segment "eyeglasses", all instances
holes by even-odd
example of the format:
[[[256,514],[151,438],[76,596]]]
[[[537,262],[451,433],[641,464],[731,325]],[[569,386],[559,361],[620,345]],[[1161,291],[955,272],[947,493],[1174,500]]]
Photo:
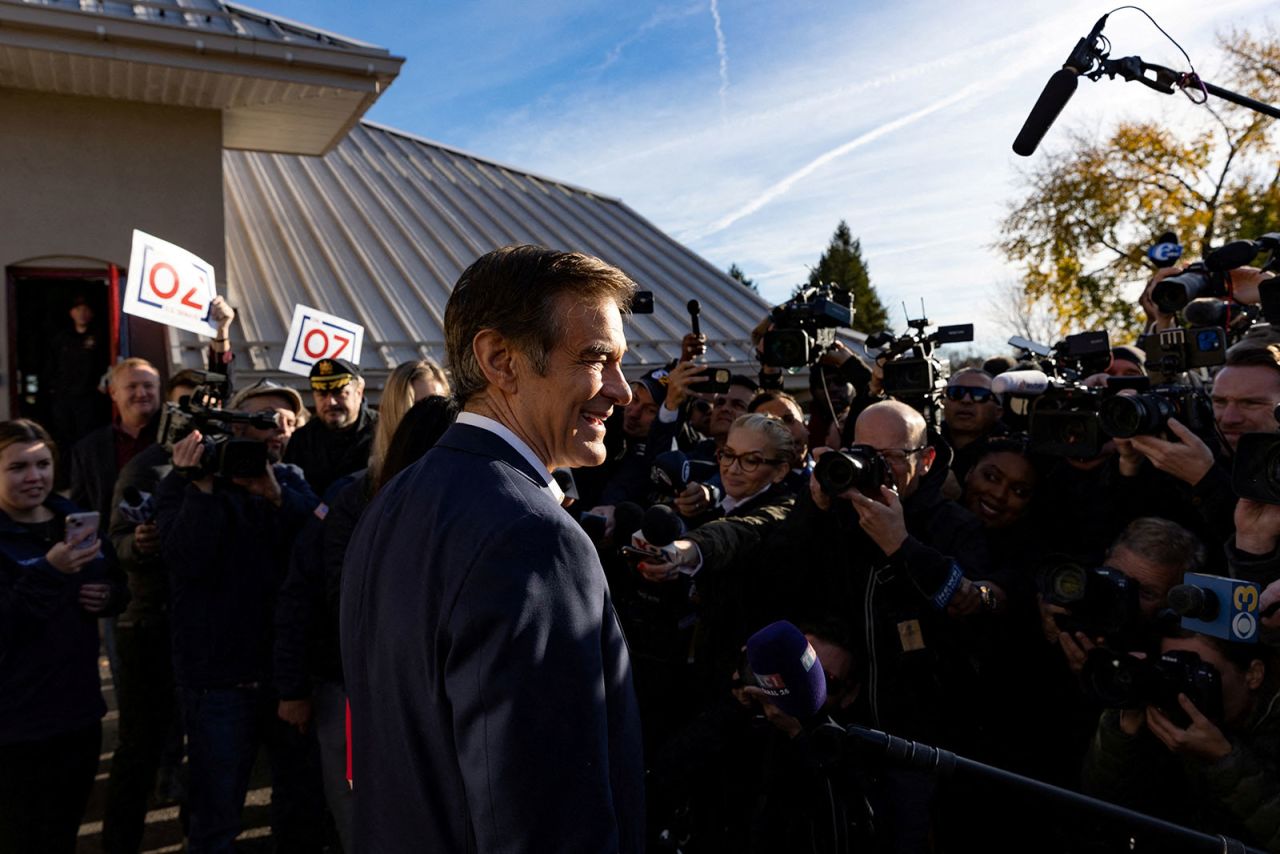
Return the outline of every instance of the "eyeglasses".
[[[952,401],[962,401],[966,396],[976,403],[983,403],[993,399],[993,392],[989,389],[978,387],[963,386],[957,385],[955,386],[948,386],[945,390],[945,394],[948,399]]]
[[[901,448],[877,449],[881,456],[891,463],[905,463],[908,457],[927,449],[928,445],[915,448]]]
[[[727,470],[736,462],[744,473],[754,472],[762,464],[775,465],[785,461],[781,459],[767,458],[757,453],[752,453],[739,455],[725,450],[716,451],[715,456],[721,467]]]

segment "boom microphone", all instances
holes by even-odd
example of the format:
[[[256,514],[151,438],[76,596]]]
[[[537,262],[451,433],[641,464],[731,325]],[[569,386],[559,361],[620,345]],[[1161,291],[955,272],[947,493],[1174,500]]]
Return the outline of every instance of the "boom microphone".
[[[825,674],[813,648],[803,633],[788,621],[779,621],[762,628],[747,640],[747,660],[757,685],[781,711],[793,717],[804,719],[816,714],[826,702],[827,692]]]
[[[1093,47],[1107,19],[1105,15],[1098,20],[1090,34],[1079,42],[1061,69],[1051,76],[1028,116],[1012,146],[1015,153],[1024,157],[1030,156],[1035,151],[1046,132],[1056,119],[1077,88],[1079,76],[1091,68],[1097,51]]]
[[[1036,370],[1019,370],[1015,371],[1007,371],[996,376],[992,382],[992,392],[999,395],[1008,393],[1020,396],[1035,396],[1043,393],[1049,388],[1049,378],[1044,372]]]
[[[614,542],[629,542],[632,534],[641,527],[644,516],[644,511],[638,504],[628,501],[622,501],[616,505],[614,513]]]

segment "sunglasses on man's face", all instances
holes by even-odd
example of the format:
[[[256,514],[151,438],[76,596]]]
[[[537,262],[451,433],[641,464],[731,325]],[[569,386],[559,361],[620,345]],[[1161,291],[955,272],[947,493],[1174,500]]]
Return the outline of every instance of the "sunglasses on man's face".
[[[961,386],[948,386],[945,391],[947,399],[957,402],[963,400],[966,396],[976,403],[982,403],[993,399],[993,392],[989,389],[979,387]]]

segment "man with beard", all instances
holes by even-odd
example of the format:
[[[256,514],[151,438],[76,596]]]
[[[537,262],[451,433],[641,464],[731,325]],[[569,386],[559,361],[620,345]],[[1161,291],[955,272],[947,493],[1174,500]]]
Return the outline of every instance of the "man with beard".
[[[309,374],[316,417],[299,429],[289,444],[285,462],[300,466],[315,494],[323,495],[328,486],[341,476],[355,472],[368,466],[378,416],[367,408],[364,397],[365,381],[355,366],[345,360],[325,358],[316,362]]]

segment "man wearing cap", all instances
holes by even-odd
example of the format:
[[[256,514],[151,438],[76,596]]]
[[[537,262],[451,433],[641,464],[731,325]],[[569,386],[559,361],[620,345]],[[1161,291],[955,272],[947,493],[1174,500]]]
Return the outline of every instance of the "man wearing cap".
[[[1112,360],[1105,373],[1109,376],[1118,377],[1135,377],[1146,376],[1145,361],[1146,355],[1144,351],[1134,345],[1118,345],[1111,349]]]
[[[297,467],[276,462],[286,452],[302,399],[291,390],[265,381],[241,390],[227,405],[238,412],[275,414],[275,425],[265,428],[236,424],[235,437],[264,442],[268,459],[259,475],[230,477],[206,473],[200,466],[203,437],[198,430],[173,445],[172,468],[155,491],[161,562],[169,574],[174,673],[187,739],[190,780],[187,803],[189,851],[229,851],[240,829],[240,818],[249,778],[259,746],[266,746],[271,759],[273,787],[272,832],[281,850],[315,850],[323,806],[313,744],[276,717],[277,700],[271,683],[271,644],[275,600],[296,535],[320,502]]]
[[[427,455],[383,487],[363,515],[346,552],[340,609],[343,662],[351,708],[354,788],[354,836],[357,850],[387,854],[415,852],[641,852],[644,848],[642,747],[629,656],[595,547],[564,509],[553,469],[599,465],[605,458],[605,423],[614,409],[628,405],[632,394],[619,366],[626,348],[622,317],[636,286],[621,271],[587,255],[519,245],[487,253],[462,273],[445,310],[446,349],[462,413]]]
[[[355,366],[345,360],[324,358],[316,362],[308,374],[316,416],[298,430],[290,442],[285,462],[300,466],[316,495],[322,495],[336,479],[367,467],[376,430],[377,414],[366,407],[364,396],[365,381]]]
[[[100,379],[109,364],[107,337],[92,327],[94,314],[86,295],[79,294],[74,297],[69,313],[71,326],[58,331],[51,338],[40,385],[47,391],[52,409],[54,436],[60,447],[67,449],[93,429],[109,420],[107,401],[98,389]]]

